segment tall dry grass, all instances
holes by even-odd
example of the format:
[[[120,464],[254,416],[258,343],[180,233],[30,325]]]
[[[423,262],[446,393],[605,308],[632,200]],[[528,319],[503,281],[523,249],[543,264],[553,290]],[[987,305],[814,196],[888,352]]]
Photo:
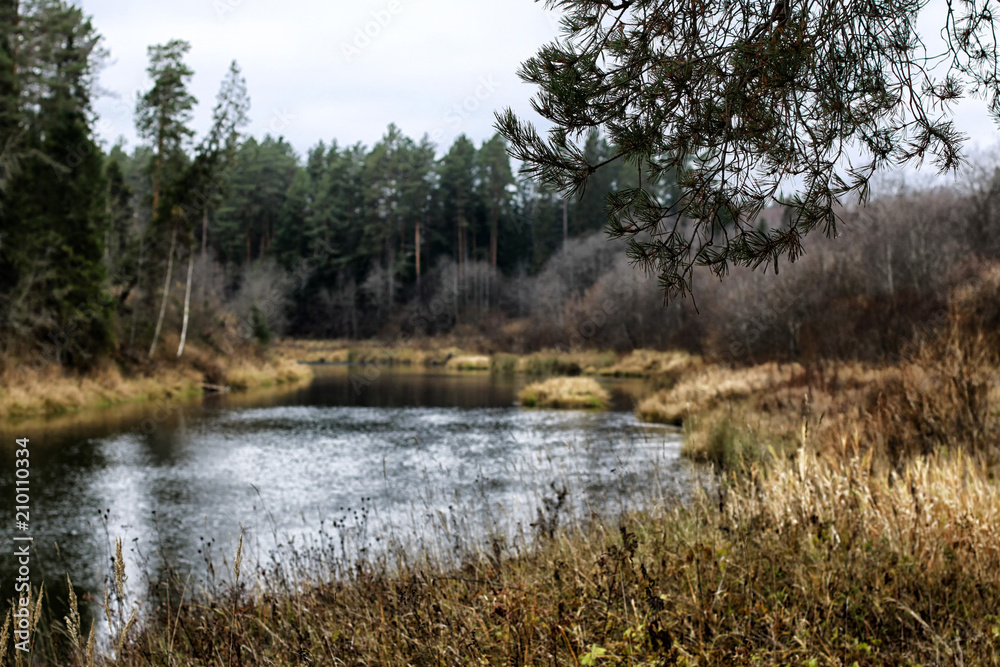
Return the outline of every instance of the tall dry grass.
[[[992,665],[1000,659],[1000,488],[976,458],[956,451],[915,458],[899,469],[883,465],[857,442],[846,442],[840,452],[819,455],[803,447],[794,455],[751,466],[686,504],[657,503],[645,511],[565,523],[551,534],[540,531],[518,548],[496,537],[463,554],[456,566],[420,550],[341,563],[335,577],[303,579],[292,574],[309,553],[262,569],[209,596],[186,595],[145,622],[129,621],[129,607],[110,602],[116,635],[101,663],[130,667],[153,665],[572,665],[743,665]],[[51,627],[78,638],[61,666],[89,665],[84,634],[69,617]]]
[[[56,415],[87,408],[96,408],[123,403],[200,394],[203,377],[196,369],[188,366],[160,368],[154,374],[138,373],[127,376],[114,362],[107,362],[81,375],[53,366],[8,368],[0,380],[0,419],[13,419],[43,415]]]
[[[229,355],[214,355],[191,344],[180,361],[164,353],[152,362],[135,363],[120,359],[105,359],[84,373],[71,372],[54,365],[25,365],[5,364],[0,381],[0,419],[17,419],[40,416],[50,416],[120,404],[195,396],[200,395],[207,384],[214,389],[229,387],[238,390],[304,381],[312,377],[312,370],[279,353],[263,353],[250,348],[238,350]]]

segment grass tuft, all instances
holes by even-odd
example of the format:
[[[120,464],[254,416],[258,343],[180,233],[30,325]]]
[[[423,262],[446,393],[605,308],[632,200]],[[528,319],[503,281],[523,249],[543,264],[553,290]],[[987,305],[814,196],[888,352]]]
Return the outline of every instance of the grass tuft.
[[[527,407],[536,407],[570,409],[602,409],[607,407],[610,401],[610,394],[592,378],[580,377],[560,377],[530,384],[519,393],[520,405]]]

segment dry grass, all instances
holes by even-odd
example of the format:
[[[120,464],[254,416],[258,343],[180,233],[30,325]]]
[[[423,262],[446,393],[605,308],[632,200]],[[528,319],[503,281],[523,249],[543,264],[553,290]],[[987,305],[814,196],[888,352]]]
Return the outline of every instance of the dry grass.
[[[877,367],[853,363],[828,362],[809,366],[767,364],[734,370],[712,365],[641,402],[636,411],[640,419],[684,425],[686,437],[683,453],[696,460],[708,460],[728,468],[759,458],[770,448],[780,453],[800,446],[807,436],[813,449],[826,452],[840,448],[845,440],[856,440],[885,461],[897,466],[915,456],[932,454],[944,448],[962,449],[983,457],[992,465],[1000,465],[1000,371],[997,351],[984,335],[966,332],[954,326],[912,347],[898,365]]]
[[[491,367],[491,357],[484,355],[461,355],[450,358],[445,365],[448,370],[459,371],[489,371]]]
[[[630,377],[661,377],[678,378],[696,371],[702,367],[703,363],[700,357],[681,351],[660,351],[641,349],[637,349],[628,354],[611,366],[599,370],[599,374],[603,376]]]
[[[521,406],[569,409],[603,409],[610,403],[610,394],[592,378],[582,377],[560,377],[530,384],[520,391],[518,396]]]
[[[567,525],[552,534],[495,541],[461,556],[459,566],[447,565],[419,551],[329,566],[341,574],[307,580],[289,575],[309,554],[258,571],[257,578],[214,594],[188,595],[142,625],[126,628],[127,610],[112,615],[113,626],[124,638],[112,645],[116,665],[341,665],[848,665],[999,664],[1000,645],[1000,487],[974,458],[957,453],[917,458],[898,470],[880,466],[872,455],[849,443],[842,452],[819,456],[804,449],[792,457],[753,467],[686,505],[658,504],[643,512]],[[75,637],[69,658],[42,664],[87,665],[85,633],[75,627],[59,636]]]
[[[455,357],[473,357],[482,356],[453,344],[449,338],[381,342],[372,340],[364,341],[332,340],[327,341],[283,339],[274,346],[275,351],[282,356],[305,363],[341,363],[416,366],[443,366]]]
[[[680,425],[688,415],[704,412],[725,401],[744,398],[764,392],[771,392],[794,385],[797,378],[804,377],[804,369],[797,364],[785,364],[768,363],[747,368],[731,369],[720,366],[709,366],[689,376],[684,376],[671,388],[660,391],[643,401],[637,408],[637,414],[646,421]]]
[[[54,367],[9,369],[4,375],[0,392],[0,419],[14,419],[46,415],[56,415],[88,408],[105,407],[116,404],[195,395],[201,392],[202,375],[193,368],[185,367],[158,369],[155,375],[138,374],[130,377],[125,377],[117,366],[108,363],[83,376]]]
[[[416,365],[431,366],[446,365],[451,369],[480,370],[489,369],[493,374],[541,376],[562,375],[593,375],[627,377],[651,377],[671,381],[701,368],[704,364],[699,357],[678,351],[636,350],[619,359],[615,352],[598,350],[568,351],[551,349],[522,354],[499,352],[484,354],[491,346],[462,338],[459,345],[453,337],[409,339],[402,343],[390,342],[333,340],[328,341],[286,340],[278,342],[276,349],[290,358],[311,363],[374,363],[388,365]]]
[[[242,390],[267,387],[304,381],[313,378],[312,370],[308,367],[286,357],[279,357],[264,359],[260,359],[252,357],[242,357],[230,365],[227,371],[229,385],[235,389]]]
[[[154,363],[125,370],[115,362],[108,360],[84,374],[75,374],[54,366],[35,368],[8,364],[0,389],[0,419],[11,419],[60,415],[85,409],[106,407],[119,404],[196,396],[202,393],[204,384],[231,387],[238,390],[302,381],[312,377],[311,369],[281,355],[259,355],[246,351],[229,356],[213,356],[192,346],[179,363],[174,360],[159,359]]]

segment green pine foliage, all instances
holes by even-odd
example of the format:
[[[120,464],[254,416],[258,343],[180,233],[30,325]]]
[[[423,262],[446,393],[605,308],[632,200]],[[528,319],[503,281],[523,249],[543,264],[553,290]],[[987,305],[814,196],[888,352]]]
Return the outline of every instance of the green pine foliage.
[[[21,121],[20,126],[0,138],[0,144],[17,147],[17,168],[7,172],[11,179],[3,200],[3,232],[0,291],[6,321],[4,347],[28,345],[54,362],[82,368],[113,346],[113,299],[105,290],[104,237],[109,226],[103,156],[93,137],[90,121],[94,69],[101,55],[98,34],[80,10],[59,0],[29,4],[27,13],[19,16],[20,34],[16,34],[19,80],[16,89],[29,92],[4,101]],[[39,38],[26,41],[24,34]]]
[[[0,311],[3,324],[0,349],[10,360],[30,356],[72,367],[85,367],[109,352],[138,362],[140,349],[153,351],[175,333],[223,350],[233,336],[260,342],[280,333],[327,336],[368,336],[390,328],[436,333],[513,308],[501,287],[505,278],[537,272],[564,246],[564,209],[571,239],[604,226],[604,197],[629,181],[627,172],[610,174],[570,201],[515,174],[505,141],[499,134],[479,144],[462,134],[449,147],[407,136],[393,123],[373,146],[319,142],[302,156],[281,136],[243,136],[251,105],[245,82],[235,62],[222,82],[209,131],[199,138],[191,126],[197,101],[187,88],[194,73],[185,61],[191,45],[177,39],[148,47],[149,87],[137,93],[136,126],[142,143],[127,151],[121,144],[104,151],[94,140],[94,72],[104,55],[98,33],[81,10],[60,0],[19,3],[0,1]],[[587,149],[600,158],[615,151],[595,132]]]

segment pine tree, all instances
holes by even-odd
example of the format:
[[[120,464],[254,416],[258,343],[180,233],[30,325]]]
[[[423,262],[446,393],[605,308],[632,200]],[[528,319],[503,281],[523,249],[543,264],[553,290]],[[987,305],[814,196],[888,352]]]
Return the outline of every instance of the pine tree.
[[[489,263],[496,270],[498,262],[499,234],[500,220],[509,205],[510,195],[508,189],[514,182],[509,159],[506,152],[506,143],[502,136],[496,135],[481,146],[477,156],[477,167],[482,200],[487,206],[490,238],[489,245]]]
[[[166,174],[170,171],[179,172],[187,161],[183,145],[194,133],[188,126],[196,99],[187,91],[187,84],[193,73],[182,61],[190,49],[190,44],[181,40],[173,40],[164,45],[151,46],[148,50],[149,64],[146,71],[153,81],[153,87],[139,98],[136,109],[136,124],[140,137],[151,141],[154,146],[152,173],[152,218],[154,235],[163,227],[170,238],[165,278],[159,312],[148,355],[151,359],[155,352],[165,316],[179,228],[183,220],[181,213],[169,207],[164,212],[161,202]]]
[[[192,110],[197,101],[188,91],[187,86],[194,73],[182,60],[190,50],[190,44],[182,40],[172,40],[164,45],[149,46],[148,51],[149,64],[146,71],[153,82],[153,87],[138,99],[136,110],[136,126],[140,137],[153,143],[154,148],[152,213],[154,220],[160,215],[160,200],[164,187],[164,171],[166,162],[184,151],[184,143],[195,134],[188,125],[192,118]]]
[[[458,265],[461,276],[463,266],[469,261],[469,241],[468,232],[474,220],[475,202],[475,167],[476,149],[471,140],[463,134],[458,137],[442,160],[440,167],[440,188],[445,222],[454,230],[454,258]]]
[[[617,160],[636,173],[636,185],[608,197],[609,229],[613,236],[630,239],[631,258],[658,273],[668,297],[689,292],[693,267],[702,264],[721,277],[731,265],[777,267],[780,257],[796,258],[802,252],[801,237],[817,227],[835,233],[838,203],[848,198],[867,199],[870,179],[879,169],[929,158],[943,171],[958,167],[963,137],[949,117],[947,103],[966,95],[988,95],[993,116],[1000,116],[1000,58],[994,21],[1000,10],[991,0],[948,3],[944,54],[928,56],[916,28],[917,12],[927,3],[917,0],[881,0],[869,3],[711,0],[683,4],[668,0],[548,0],[547,5],[564,11],[561,37],[522,65],[521,78],[540,87],[532,105],[552,126],[547,139],[508,110],[497,116],[497,127],[510,142],[512,155],[533,175],[563,192],[578,193],[598,170]],[[617,150],[596,163],[578,143],[593,127],[603,130]],[[794,210],[787,225],[763,230],[756,222],[761,209],[777,202]],[[661,198],[656,191],[676,179],[678,197]]]
[[[82,11],[59,0],[47,0],[31,4],[20,20],[23,38],[17,51],[18,87],[23,93],[23,154],[4,201],[4,233],[11,236],[3,241],[4,264],[10,261],[6,290],[6,312],[10,331],[27,340],[41,341],[52,361],[81,368],[114,345],[111,324],[113,299],[105,292],[104,237],[108,222],[102,157],[90,127],[95,70],[103,54],[99,47],[100,37]]]

